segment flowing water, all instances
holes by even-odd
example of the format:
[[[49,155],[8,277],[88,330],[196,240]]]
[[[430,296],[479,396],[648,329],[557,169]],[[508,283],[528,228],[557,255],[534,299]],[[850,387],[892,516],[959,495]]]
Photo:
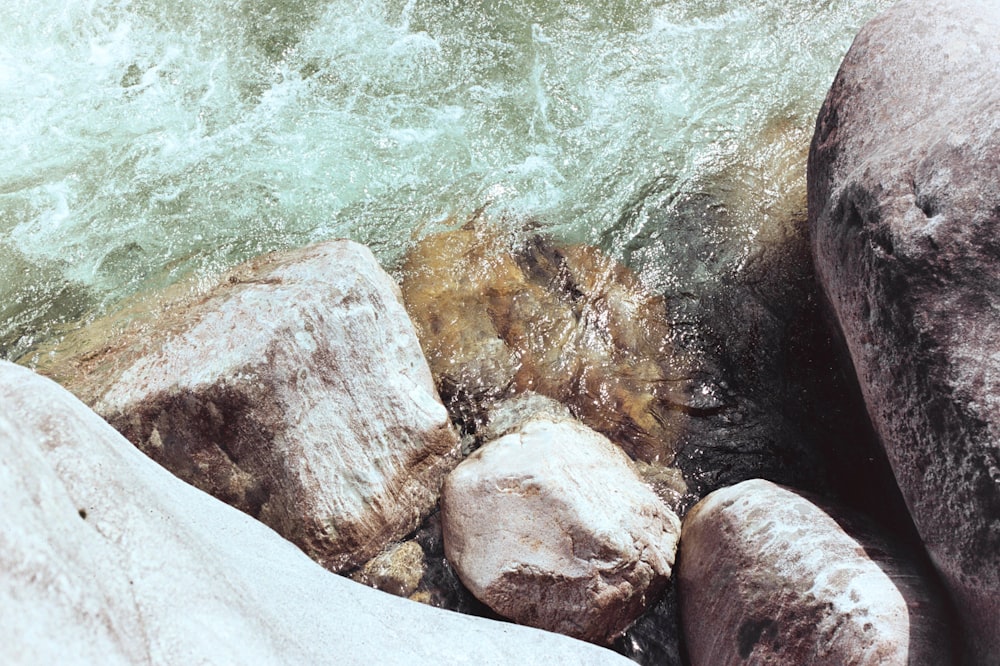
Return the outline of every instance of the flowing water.
[[[805,154],[816,112],[854,33],[889,0],[173,0],[9,0],[0,14],[0,357],[16,358],[67,323],[92,317],[140,290],[159,288],[192,273],[209,276],[239,261],[270,250],[344,236],[369,244],[389,266],[414,239],[484,206],[494,218],[534,224],[559,239],[598,243],[633,263],[655,287],[665,279],[651,247],[666,241],[650,216],[628,213],[652,191],[666,202],[726,171],[746,183],[747,210],[765,211],[802,186]],[[758,223],[738,217],[724,232],[751,241]]]

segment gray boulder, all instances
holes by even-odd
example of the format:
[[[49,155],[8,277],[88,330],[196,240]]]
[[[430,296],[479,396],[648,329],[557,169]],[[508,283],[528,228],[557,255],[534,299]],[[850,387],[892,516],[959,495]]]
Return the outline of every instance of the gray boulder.
[[[976,0],[905,0],[865,26],[848,52],[819,115],[809,161],[809,216],[816,270],[853,362],[870,415],[918,531],[963,620],[971,663],[993,664],[1000,660],[1000,314],[1000,39],[1000,4]]]
[[[399,290],[365,247],[349,241],[333,241],[293,251],[268,255],[236,268],[205,293],[184,294],[165,304],[149,303],[96,323],[68,342],[39,369],[53,374],[149,456],[185,480],[268,524],[326,567],[337,572],[357,566],[379,553],[386,544],[408,535],[435,506],[444,474],[457,463],[458,438],[438,397],[413,327],[400,301]]]
[[[601,435],[572,420],[542,417],[527,421],[515,431],[478,449],[446,478],[442,499],[442,520],[446,555],[469,590],[496,612],[515,621],[606,645],[622,633],[662,592],[670,576],[680,525],[678,517],[637,477],[624,453]]]
[[[821,507],[800,494],[763,480],[753,480],[711,493],[685,516],[678,572],[680,607],[686,643],[692,666],[723,666],[731,664],[899,666],[952,663],[946,617],[939,599],[927,587],[916,566],[893,545],[874,535],[866,525],[829,507]]]
[[[341,665],[414,664],[631,664],[612,652],[566,638],[516,626],[442,611],[386,595],[325,571],[269,528],[177,479],[147,458],[67,391],[22,367],[0,361],[0,499],[5,511],[0,527],[0,662],[14,666],[42,664],[336,664]]]

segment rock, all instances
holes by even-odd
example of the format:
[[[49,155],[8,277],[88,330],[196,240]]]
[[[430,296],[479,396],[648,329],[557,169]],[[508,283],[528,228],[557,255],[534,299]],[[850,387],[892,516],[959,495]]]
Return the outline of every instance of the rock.
[[[426,568],[423,550],[417,541],[408,541],[401,544],[394,545],[368,562],[357,572],[351,576],[353,580],[397,596],[409,597],[415,593],[425,573]]]
[[[424,572],[416,592],[410,595],[410,599],[455,612],[495,619],[502,618],[479,600],[464,586],[446,557],[440,511],[430,514],[412,538],[421,546],[424,556]]]
[[[529,391],[495,403],[488,413],[486,422],[481,432],[483,441],[489,442],[516,431],[529,420],[540,418],[557,421],[571,419],[572,415],[566,406],[552,399]],[[653,490],[662,501],[678,515],[682,515],[698,499],[690,493],[681,471],[677,468],[635,461],[632,468],[642,481]]]
[[[780,665],[870,665],[952,664],[947,618],[939,599],[931,592],[915,565],[894,546],[874,535],[859,520],[815,503],[800,494],[764,480],[753,480],[711,493],[685,516],[677,575],[684,636],[692,666],[761,663]]]
[[[479,434],[484,442],[492,441],[517,430],[527,421],[536,418],[542,417],[552,420],[564,420],[573,418],[572,414],[566,405],[557,401],[534,392],[529,391],[494,403],[488,413],[485,424]]]
[[[677,468],[652,465],[637,460],[634,465],[634,470],[642,481],[653,490],[658,497],[679,516],[684,515],[693,503],[697,501],[697,497],[691,493],[681,471]]]
[[[154,305],[128,321],[97,322],[81,345],[70,339],[62,345],[74,354],[57,354],[39,369],[52,373],[148,455],[185,480],[265,522],[327,568],[339,572],[365,563],[391,541],[406,537],[435,506],[443,476],[457,461],[458,440],[442,405],[397,288],[365,247],[348,241],[333,241],[294,251],[268,255],[237,268],[207,292],[195,298],[182,296],[158,312]],[[107,342],[92,331],[117,331]]]
[[[865,26],[847,55],[819,114],[809,162],[809,215],[817,272],[851,357],[872,420],[917,529],[962,616],[971,663],[995,664],[1000,655],[1000,406],[1000,131],[1000,5],[986,1],[904,0]]]
[[[469,661],[494,664],[631,664],[628,660],[593,646],[531,629],[445,612],[386,595],[327,572],[270,529],[183,482],[148,459],[64,389],[22,367],[0,361],[0,499],[5,511],[0,527],[0,662],[15,665],[58,663],[141,664],[224,663],[265,664],[445,664]]]
[[[605,438],[575,421],[540,418],[528,421],[516,431],[477,450],[446,478],[442,499],[442,521],[446,554],[468,589],[494,611],[517,622],[607,645],[659,597],[670,576],[679,530],[679,520],[634,473],[625,454]]]
[[[463,228],[430,236],[416,245],[405,258],[401,289],[441,393],[454,418],[472,431],[481,426],[492,403],[502,398],[531,391],[569,405],[576,417],[622,446],[633,458],[667,466],[674,458],[674,443],[688,411],[698,408],[704,397],[691,395],[679,369],[684,358],[671,353],[663,301],[645,290],[635,275],[594,248],[581,245],[558,247],[536,236],[524,242],[503,238],[494,226],[469,223]]]

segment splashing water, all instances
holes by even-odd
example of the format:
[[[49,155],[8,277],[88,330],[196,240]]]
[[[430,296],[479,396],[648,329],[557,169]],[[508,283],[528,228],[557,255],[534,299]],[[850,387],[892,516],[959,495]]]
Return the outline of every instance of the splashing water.
[[[753,210],[765,210],[804,181],[804,152],[820,102],[856,29],[890,0],[680,0],[668,2],[589,0],[231,0],[14,0],[0,15],[0,357],[15,358],[66,323],[106,310],[140,289],[161,287],[191,273],[208,275],[264,251],[345,236],[369,244],[388,265],[418,236],[481,207],[533,223],[559,239],[601,243],[640,268],[650,284],[663,286],[654,246],[660,232],[646,215],[627,213],[649,192],[668,199],[729,168],[747,182]],[[757,224],[748,220],[725,231],[752,237]],[[772,178],[776,165],[793,175]]]

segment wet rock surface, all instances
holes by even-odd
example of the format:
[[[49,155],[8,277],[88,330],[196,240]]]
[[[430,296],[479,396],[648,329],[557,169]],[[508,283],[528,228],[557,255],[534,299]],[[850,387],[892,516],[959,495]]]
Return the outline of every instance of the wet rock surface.
[[[469,590],[499,614],[519,622],[605,645],[613,641],[661,594],[669,578],[680,525],[678,518],[635,474],[627,457],[607,439],[573,420],[541,417],[527,421],[508,434],[485,445],[460,464],[446,479],[442,499],[442,522],[446,555]]]
[[[722,204],[746,193],[731,190],[722,174],[718,182],[706,182],[704,195],[681,202],[662,195],[653,187],[639,195],[633,214],[657,219],[664,238],[675,238],[653,257],[625,254],[665,295],[656,297],[637,275],[596,248],[558,244],[509,229],[503,234],[483,220],[425,238],[409,253],[401,271],[403,294],[442,396],[457,423],[472,433],[484,427],[489,409],[500,400],[527,392],[542,394],[567,405],[574,416],[611,439],[655,476],[658,470],[682,470],[684,490],[672,503],[682,511],[713,489],[756,476],[842,494],[860,503],[882,508],[888,523],[906,516],[883,461],[865,446],[873,437],[855,388],[841,368],[819,309],[805,230],[805,185],[788,193],[792,202],[780,211],[732,211]],[[754,244],[726,231],[738,218],[760,224]],[[647,263],[671,267],[671,277],[660,279]],[[702,267],[697,257],[709,254],[715,258]]]
[[[442,476],[457,462],[458,438],[437,395],[413,328],[399,300],[398,288],[364,247],[348,241],[333,241],[286,253],[269,255],[239,267],[201,297],[177,301],[140,323],[124,322],[118,334],[74,355],[56,355],[41,369],[52,372],[149,456],[189,482],[270,525],[327,568],[339,571],[361,565],[393,540],[407,536],[436,505]]]
[[[497,400],[530,390],[568,405],[576,417],[622,446],[634,458],[667,466],[674,457],[677,434],[692,411],[712,408],[712,397],[693,391],[682,370],[684,358],[671,352],[663,301],[644,289],[634,274],[588,245],[558,247],[538,237],[519,241],[503,237],[495,227],[470,223],[463,228],[432,235],[416,245],[403,264],[402,292],[442,396],[456,420],[472,431],[481,425],[490,406]]]
[[[612,646],[614,650],[640,664],[651,666],[681,666],[687,664],[683,647],[682,629],[680,623],[677,590],[677,575],[671,577],[667,588],[658,602],[633,623]]]
[[[535,630],[437,610],[386,595],[327,572],[270,529],[183,482],[147,458],[67,391],[22,367],[0,361],[0,496],[5,510],[0,542],[0,662],[15,665],[60,663],[142,664],[221,663],[274,664],[442,664],[470,660],[480,663],[543,664],[630,664],[628,660],[595,646]]]
[[[966,629],[969,663],[996,663],[1000,650],[1000,411],[1000,317],[1000,157],[1000,10],[994,2],[906,0],[864,27],[845,59],[819,115],[809,163],[809,214],[817,272],[851,357],[871,417],[920,536],[950,592]]]
[[[727,167],[702,171],[693,182],[679,182],[667,171],[636,193],[634,200],[602,242],[664,297],[672,349],[686,357],[685,374],[692,393],[712,397],[712,408],[697,413],[678,431],[676,466],[681,468],[692,491],[699,497],[720,487],[758,476],[814,489],[827,489],[829,481],[848,477],[826,471],[844,465],[856,476],[868,466],[860,452],[848,451],[844,444],[859,438],[850,426],[862,412],[851,402],[849,386],[837,375],[834,353],[818,310],[806,229],[806,194],[803,173],[808,137],[794,118],[763,126],[751,149],[731,155]]]
[[[953,664],[947,609],[914,562],[901,548],[876,535],[871,526],[854,516],[767,481],[753,479],[712,493],[685,516],[677,574],[681,615],[691,666],[758,663],[795,665],[802,664]]]

